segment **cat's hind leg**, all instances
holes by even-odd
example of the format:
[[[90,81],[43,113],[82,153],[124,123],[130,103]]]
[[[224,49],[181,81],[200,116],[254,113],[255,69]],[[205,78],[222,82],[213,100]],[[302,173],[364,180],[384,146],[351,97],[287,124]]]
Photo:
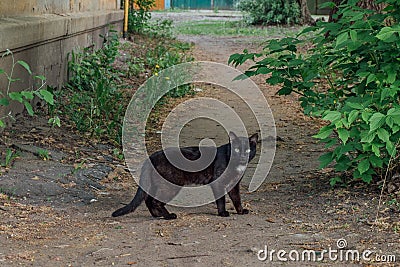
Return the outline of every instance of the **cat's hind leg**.
[[[166,203],[164,203],[155,199],[153,201],[154,206],[159,214],[163,217],[165,218],[163,219],[170,220],[178,218],[176,217],[178,216],[174,213],[170,213],[165,207]]]
[[[161,217],[163,216],[162,212],[158,209],[154,203],[154,201],[155,199],[149,195],[148,195],[145,200],[145,203],[149,211],[153,217]]]
[[[166,203],[164,203],[156,199],[149,195],[148,195],[145,201],[147,207],[153,217],[163,217],[168,220],[175,219],[177,218],[177,215],[173,213],[168,212],[168,211],[165,207]]]

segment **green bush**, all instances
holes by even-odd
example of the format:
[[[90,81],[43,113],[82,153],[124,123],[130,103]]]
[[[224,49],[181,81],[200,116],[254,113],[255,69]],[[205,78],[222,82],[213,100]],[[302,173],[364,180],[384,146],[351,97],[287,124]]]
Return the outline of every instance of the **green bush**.
[[[138,8],[130,8],[128,18],[128,29],[130,32],[137,33],[142,33],[147,27],[149,21],[150,21],[151,17],[150,10],[154,5],[155,0],[138,0],[134,1],[130,1],[135,3],[137,7]]]
[[[161,70],[192,59],[185,54],[190,49],[190,45],[166,38],[152,38],[148,37],[138,38],[136,44],[139,48],[132,47],[127,62],[127,73],[121,73],[115,68],[114,63],[119,53],[120,43],[117,34],[113,33],[104,38],[103,47],[94,51],[88,48],[78,53],[72,52],[69,63],[70,81],[64,90],[60,92],[63,99],[63,105],[58,107],[60,112],[81,132],[91,136],[112,141],[117,145],[121,145],[121,138],[123,118],[130,96],[127,95],[128,91],[121,90],[121,78],[124,76],[132,78],[138,76],[138,82],[142,73],[156,75]],[[183,87],[171,92],[168,96],[173,97],[180,97],[193,91]],[[129,42],[125,44],[125,50],[130,48]]]
[[[124,106],[120,103],[123,96],[119,89],[120,79],[120,75],[114,67],[113,64],[118,54],[119,41],[116,33],[112,31],[108,37],[103,36],[104,40],[102,48],[94,51],[88,48],[78,53],[72,52],[70,61],[68,62],[70,81],[63,92],[64,104],[59,107],[61,110],[80,132],[86,132],[93,136],[107,138],[116,142],[120,143],[122,123],[122,118],[124,114]]]
[[[190,44],[177,41],[173,40],[164,40],[165,41],[160,41],[158,45],[153,48],[148,50],[145,56],[146,65],[149,69],[153,70],[153,75],[158,75],[159,70],[160,71],[181,63],[193,61],[193,57],[187,54],[191,48]],[[166,101],[168,97],[179,98],[188,95],[195,94],[190,85],[182,85],[168,92],[166,95],[167,98],[163,98],[158,104],[162,104]]]
[[[172,38],[172,20],[159,20],[151,21],[151,16],[150,9],[154,6],[155,0],[138,0],[134,1],[136,8],[129,10],[128,21],[128,31],[132,33],[139,34],[156,37],[165,37]]]
[[[296,0],[241,0],[238,4],[238,9],[246,13],[245,17],[245,21],[250,24],[273,25],[290,25],[299,23],[300,15],[300,8]]]
[[[331,180],[332,185],[338,182],[343,182],[349,172],[353,180],[361,180],[369,184],[375,176],[377,178],[386,171],[393,171],[400,166],[398,154],[400,133],[400,35],[400,3],[396,0],[384,0],[376,1],[386,5],[383,13],[357,7],[357,0],[351,0],[339,6],[334,22],[318,22],[317,26],[307,28],[296,38],[286,38],[267,42],[264,54],[245,53],[232,55],[229,61],[238,66],[248,60],[254,60],[256,64],[245,73],[249,76],[264,74],[271,74],[267,80],[268,84],[281,86],[278,94],[285,95],[297,93],[306,114],[322,118],[328,123],[314,136],[322,141],[330,151],[320,157],[321,168],[326,167],[333,162],[335,170],[344,174]],[[305,54],[300,53],[298,48],[306,43],[311,49]]]

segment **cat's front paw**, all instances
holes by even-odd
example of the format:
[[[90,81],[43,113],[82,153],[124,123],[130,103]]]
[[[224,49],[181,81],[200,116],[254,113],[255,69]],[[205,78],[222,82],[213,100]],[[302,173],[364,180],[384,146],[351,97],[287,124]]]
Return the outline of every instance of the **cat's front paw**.
[[[170,213],[166,215],[165,214],[164,219],[168,220],[172,220],[177,218],[177,215],[174,213]]]
[[[230,215],[228,211],[221,211],[223,212],[219,212],[218,215],[222,217],[229,217]]]
[[[244,214],[248,214],[249,212],[249,210],[248,209],[244,209],[239,213],[237,213],[243,215]]]

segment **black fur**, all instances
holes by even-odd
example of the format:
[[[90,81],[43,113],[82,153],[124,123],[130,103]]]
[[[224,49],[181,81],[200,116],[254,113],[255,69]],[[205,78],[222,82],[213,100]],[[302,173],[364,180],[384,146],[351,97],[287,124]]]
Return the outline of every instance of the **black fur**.
[[[172,189],[155,178],[161,176],[168,181],[179,186],[195,184],[203,185],[208,184],[220,177],[227,167],[230,162],[234,168],[228,175],[223,175],[229,179],[218,184],[226,186],[235,175],[243,175],[242,171],[236,170],[236,168],[245,165],[256,156],[256,144],[258,140],[258,134],[254,134],[250,138],[242,137],[238,137],[232,132],[229,134],[230,142],[217,148],[217,152],[215,158],[209,166],[203,170],[196,172],[192,172],[184,171],[172,165],[168,160],[164,151],[158,151],[152,154],[147,161],[143,164],[140,180],[140,185],[132,201],[126,206],[115,211],[112,215],[114,217],[120,216],[134,211],[144,200],[147,207],[153,217],[163,217],[166,219],[175,219],[177,216],[173,213],[169,213],[165,207],[166,203],[160,201],[151,196],[163,194],[163,199],[171,200],[178,194],[179,190]],[[239,189],[240,178],[238,181],[228,193],[233,203],[238,214],[246,214],[250,211],[242,208]],[[200,158],[200,147],[187,147],[180,148],[180,152],[189,160],[193,161]],[[225,217],[229,216],[229,212],[225,209],[225,196],[216,200],[219,216]],[[225,194],[225,188],[214,187],[212,187],[214,194]],[[173,152],[179,148],[169,148]],[[147,194],[142,188],[145,188],[151,195]],[[204,146],[202,149],[211,149]],[[221,177],[222,181],[225,178]]]

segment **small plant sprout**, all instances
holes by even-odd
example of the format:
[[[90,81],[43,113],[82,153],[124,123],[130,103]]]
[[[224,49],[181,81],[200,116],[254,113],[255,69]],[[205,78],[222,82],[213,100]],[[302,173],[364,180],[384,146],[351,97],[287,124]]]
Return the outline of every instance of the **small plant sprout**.
[[[59,117],[57,116],[55,116],[53,117],[48,120],[48,124],[49,124],[53,127],[58,126],[56,127],[61,127],[61,122]]]
[[[12,165],[13,161],[19,157],[19,153],[11,149],[7,149],[5,154],[5,159],[1,164],[2,167],[8,168]]]
[[[40,158],[45,161],[50,159],[50,155],[48,150],[44,149],[38,149],[38,151],[37,152]]]
[[[121,150],[117,148],[114,148],[113,151],[114,158],[115,156],[118,160],[122,161],[124,160],[124,156]]]

